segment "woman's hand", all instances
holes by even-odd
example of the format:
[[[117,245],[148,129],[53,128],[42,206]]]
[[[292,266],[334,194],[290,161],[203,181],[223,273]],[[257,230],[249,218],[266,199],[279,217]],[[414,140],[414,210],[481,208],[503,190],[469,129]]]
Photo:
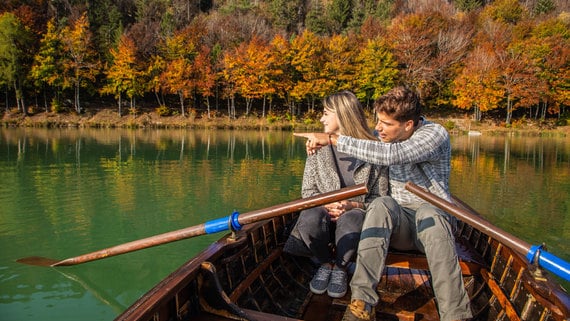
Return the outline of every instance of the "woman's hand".
[[[342,200],[344,201],[335,202],[324,205],[325,209],[327,209],[329,215],[332,221],[336,221],[342,215],[347,211],[348,211],[355,208],[362,208],[361,203],[352,201]]]

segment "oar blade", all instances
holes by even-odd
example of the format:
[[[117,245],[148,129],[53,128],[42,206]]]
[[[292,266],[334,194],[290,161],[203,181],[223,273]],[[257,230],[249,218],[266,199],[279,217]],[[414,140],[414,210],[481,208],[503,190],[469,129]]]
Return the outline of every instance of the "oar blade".
[[[57,260],[43,257],[36,256],[32,256],[30,257],[21,258],[17,260],[16,261],[16,262],[29,265],[38,266],[42,266],[47,267],[57,265],[55,264],[61,261]]]

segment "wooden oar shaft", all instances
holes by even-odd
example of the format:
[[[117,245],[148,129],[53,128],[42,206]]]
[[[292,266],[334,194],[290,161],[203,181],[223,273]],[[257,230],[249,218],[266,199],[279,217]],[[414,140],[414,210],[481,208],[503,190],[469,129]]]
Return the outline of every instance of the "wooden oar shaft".
[[[241,214],[239,215],[238,220],[240,224],[244,225],[270,218],[322,205],[354,197],[360,195],[365,194],[367,191],[365,184],[361,184],[350,187],[344,188],[334,192],[326,193],[307,198],[301,199],[287,203],[277,205],[263,209]]]
[[[531,245],[511,234],[496,227],[482,217],[477,215],[471,211],[466,210],[455,205],[433,194],[426,191],[412,182],[406,182],[406,189],[434,205],[457,217],[466,223],[476,228],[482,232],[494,238],[524,256],[526,255],[531,247]]]
[[[229,222],[233,216],[227,218],[223,218],[182,229],[161,234],[133,241],[104,249],[59,261],[49,265],[52,266],[66,266],[79,264],[105,258],[164,244],[209,233],[208,229],[214,224],[213,232],[224,230],[219,228],[220,222]],[[365,184],[354,185],[339,190],[289,202],[263,209],[241,214],[237,218],[239,224],[244,225],[263,220],[317,206],[346,199],[367,193],[367,188]]]
[[[511,234],[498,228],[487,221],[482,217],[476,214],[475,211],[466,206],[467,210],[459,207],[441,198],[426,191],[413,183],[409,182],[405,184],[408,190],[436,206],[457,217],[466,223],[472,226],[522,255],[530,263],[535,263],[564,279],[570,282],[570,264],[562,259],[552,254],[542,250],[542,246],[533,246]]]
[[[66,266],[79,264],[118,255],[172,242],[205,234],[204,229],[205,225],[203,222],[202,224],[153,236],[125,243],[104,249],[74,257],[63,260],[53,264],[50,266]]]

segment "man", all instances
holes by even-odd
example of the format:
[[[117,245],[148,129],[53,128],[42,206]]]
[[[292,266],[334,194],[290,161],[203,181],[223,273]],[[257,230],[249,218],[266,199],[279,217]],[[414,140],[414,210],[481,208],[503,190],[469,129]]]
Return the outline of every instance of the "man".
[[[418,95],[404,87],[396,87],[375,101],[374,105],[378,120],[376,128],[380,141],[357,139],[341,135],[327,135],[323,133],[300,133],[294,135],[308,138],[307,146],[310,150],[329,144],[336,145],[338,150],[370,163],[389,166],[390,196],[376,198],[368,208],[359,243],[355,271],[350,284],[352,294],[351,302],[342,320],[375,320],[375,306],[378,302],[377,286],[383,272],[389,247],[401,250],[418,250],[426,254],[432,277],[432,282],[441,320],[448,321],[471,318],[469,298],[465,290],[456,252],[453,233],[454,219],[446,213],[419,198],[405,189],[405,182],[410,181],[445,199],[450,200],[448,184],[450,169],[451,148],[448,132],[441,126],[421,118],[421,106]]]

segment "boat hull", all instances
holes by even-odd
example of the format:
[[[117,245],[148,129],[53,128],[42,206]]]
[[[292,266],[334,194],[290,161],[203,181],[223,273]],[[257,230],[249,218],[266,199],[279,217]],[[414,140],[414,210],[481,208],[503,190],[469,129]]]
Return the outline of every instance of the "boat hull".
[[[350,298],[350,292],[341,299],[333,299],[326,295],[315,295],[310,292],[308,284],[316,268],[315,264],[308,258],[296,257],[283,253],[282,246],[297,215],[293,213],[246,226],[240,231],[226,235],[190,260],[163,280],[120,315],[115,320],[322,320],[341,320]],[[567,293],[543,271],[526,263],[524,258],[499,242],[467,224],[460,222],[456,237],[457,247],[466,288],[471,300],[475,320],[489,321],[502,320],[560,321],[569,319],[570,301]],[[426,259],[419,253],[390,253],[385,271],[377,290],[381,299],[377,307],[377,320],[439,320]]]

